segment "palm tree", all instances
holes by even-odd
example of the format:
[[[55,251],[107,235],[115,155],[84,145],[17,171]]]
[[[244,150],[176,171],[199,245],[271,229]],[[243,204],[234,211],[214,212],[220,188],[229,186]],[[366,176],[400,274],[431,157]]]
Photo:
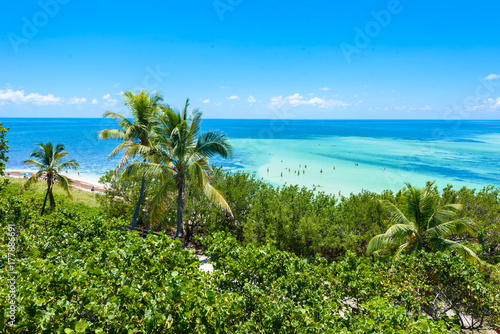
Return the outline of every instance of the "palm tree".
[[[202,133],[200,128],[202,113],[197,110],[193,111],[189,118],[187,111],[189,104],[188,99],[182,113],[177,113],[165,105],[159,115],[151,137],[154,145],[147,147],[140,145],[135,145],[131,150],[135,154],[149,157],[149,163],[133,162],[129,169],[137,168],[146,170],[148,174],[160,180],[172,175],[175,182],[177,197],[177,228],[174,239],[178,238],[180,232],[183,228],[183,211],[186,182],[190,181],[200,188],[208,198],[232,216],[232,212],[223,195],[210,184],[210,173],[209,159],[217,155],[227,159],[233,152],[233,148],[225,134],[212,131]],[[168,194],[171,190],[165,182],[153,199],[153,208],[151,212],[151,218],[158,217],[166,211]]]
[[[108,159],[110,159],[122,151],[124,151],[122,157],[115,170],[115,176],[132,158],[129,150],[132,145],[139,144],[146,147],[151,145],[149,137],[155,116],[161,106],[164,97],[159,93],[151,94],[142,89],[141,93],[135,94],[129,90],[123,93],[125,107],[126,105],[130,111],[133,119],[133,123],[120,114],[109,111],[105,112],[103,117],[115,119],[118,123],[120,129],[107,129],[103,130],[98,133],[98,139],[115,139],[123,141],[109,154]],[[145,175],[143,173],[140,192],[130,229],[134,229],[139,213],[144,194],[145,184]],[[146,161],[145,156],[142,160]]]
[[[58,144],[54,149],[52,142],[45,143],[40,143],[36,144],[37,148],[30,153],[30,157],[35,159],[29,159],[22,162],[39,170],[28,179],[26,183],[22,186],[21,190],[25,190],[35,183],[43,177],[46,179],[47,185],[47,190],[41,212],[41,216],[43,216],[46,204],[47,198],[49,198],[50,206],[51,211],[55,209],[55,202],[52,191],[54,185],[59,185],[71,198],[72,196],[70,189],[71,180],[65,176],[60,174],[60,170],[71,169],[75,169],[80,165],[73,160],[62,162],[60,161],[69,153],[64,150],[64,145]]]
[[[437,193],[431,189],[434,183],[428,183],[426,187],[419,189],[407,184],[407,189],[404,194],[404,212],[388,201],[382,201],[383,205],[387,208],[391,215],[392,226],[383,234],[373,237],[367,247],[367,254],[394,245],[399,245],[395,257],[404,252],[412,252],[417,250],[434,251],[455,251],[467,259],[475,263],[480,263],[478,256],[470,249],[463,245],[445,238],[459,234],[473,234],[474,223],[466,218],[454,219],[463,206],[459,204],[448,204],[438,209]]]

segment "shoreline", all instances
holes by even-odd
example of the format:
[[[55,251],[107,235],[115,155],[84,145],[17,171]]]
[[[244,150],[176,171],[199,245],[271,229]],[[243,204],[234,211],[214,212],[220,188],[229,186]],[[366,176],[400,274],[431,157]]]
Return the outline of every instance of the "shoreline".
[[[72,180],[73,182],[71,186],[72,189],[78,189],[87,192],[92,192],[92,187],[94,187],[94,193],[104,193],[105,189],[103,185],[99,183],[94,180],[83,177],[75,178],[76,175],[68,174],[68,178]],[[25,173],[32,173],[37,172],[32,170],[5,170],[5,177],[19,178],[23,178]]]

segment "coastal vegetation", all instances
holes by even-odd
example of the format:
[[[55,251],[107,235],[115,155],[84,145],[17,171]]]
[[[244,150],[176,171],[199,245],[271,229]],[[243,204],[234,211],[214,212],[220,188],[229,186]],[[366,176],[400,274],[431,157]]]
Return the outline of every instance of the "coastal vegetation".
[[[25,183],[14,180],[0,189],[0,239],[6,244],[15,236],[16,276],[14,333],[406,333],[457,333],[465,329],[500,329],[500,189],[490,186],[478,191],[465,188],[456,190],[450,185],[440,190],[431,181],[420,189],[408,184],[398,192],[386,191],[379,194],[365,190],[345,197],[338,197],[294,185],[275,187],[248,173],[230,171],[208,164],[213,156],[230,157],[233,149],[225,133],[200,131],[202,114],[196,110],[188,114],[188,100],[180,113],[163,104],[162,95],[143,92],[138,94],[125,92],[125,103],[133,114],[132,122],[118,114],[107,112],[105,116],[117,120],[120,128],[103,130],[97,135],[102,139],[115,139],[121,142],[109,155],[122,154],[120,162],[100,179],[106,186],[105,194],[78,194],[79,202],[62,195],[69,193],[70,181],[59,170],[78,167],[74,160],[62,161],[67,154],[62,145],[41,144],[25,162],[40,169]],[[209,273],[203,271],[192,247],[203,250],[215,269]],[[1,298],[0,329],[9,327],[9,298]],[[6,278],[11,264],[8,256],[2,252],[0,272]],[[143,225],[151,232],[144,237],[132,229]],[[36,187],[35,182],[43,176],[47,182],[47,187]],[[0,294],[9,296],[9,285],[1,285]],[[52,205],[47,215],[43,215],[47,197]],[[61,185],[60,194],[51,192],[55,183]],[[55,198],[60,202],[56,211]]]
[[[244,244],[229,233],[221,232],[198,238],[215,266],[212,274],[199,270],[200,263],[193,253],[164,233],[141,238],[137,232],[125,232],[120,228],[129,222],[123,219],[107,217],[101,207],[91,207],[65,199],[56,211],[39,218],[38,209],[42,204],[39,194],[31,193],[18,194],[20,184],[12,183],[2,193],[0,200],[0,222],[2,226],[2,241],[6,242],[8,224],[15,225],[18,232],[16,239],[16,261],[17,311],[13,333],[182,333],[186,332],[205,333],[291,332],[302,333],[457,333],[463,328],[478,328],[498,325],[500,312],[498,283],[490,272],[455,255],[443,252],[402,254],[398,257],[378,258],[363,257],[349,251],[335,261],[329,261],[319,255],[309,259],[278,249],[278,241]],[[7,319],[5,311],[0,318],[0,327],[6,328]],[[7,274],[6,258],[2,257],[2,276]],[[8,308],[8,300],[2,297],[0,305],[4,311]],[[7,286],[2,285],[2,293],[7,292]]]
[[[35,174],[31,175],[21,189],[21,190],[25,190],[41,179],[47,183],[47,188],[40,215],[43,216],[45,209],[47,198],[49,199],[50,211],[54,210],[56,205],[53,194],[53,186],[56,185],[62,188],[70,197],[72,196],[70,186],[73,181],[61,173],[64,170],[71,169],[75,169],[80,165],[74,160],[62,161],[68,154],[63,145],[59,144],[54,147],[51,142],[35,144],[39,147],[30,153],[30,159],[24,161],[22,163],[39,170]]]

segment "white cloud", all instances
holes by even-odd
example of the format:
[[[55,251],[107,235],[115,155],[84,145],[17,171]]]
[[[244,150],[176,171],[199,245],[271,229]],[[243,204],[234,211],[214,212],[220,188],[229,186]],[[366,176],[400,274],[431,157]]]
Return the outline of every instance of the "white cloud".
[[[422,110],[426,111],[428,110],[432,110],[432,107],[428,105],[426,105],[422,107],[418,107],[414,105],[406,105],[402,106],[397,106],[393,108],[396,110],[405,111],[403,110],[409,111]]]
[[[331,89],[328,87],[324,87],[319,90],[325,91],[329,91]]]
[[[206,99],[201,102],[207,104],[210,103],[210,99]]]
[[[2,104],[9,103],[29,103],[42,105],[47,104],[58,104],[63,102],[63,98],[57,97],[51,94],[43,95],[36,93],[31,93],[25,96],[24,90],[20,90],[14,91],[12,89],[2,90],[0,88],[0,101]]]
[[[228,89],[231,87],[225,86],[221,86],[220,89]]]
[[[355,105],[359,105],[359,104],[363,103],[363,100],[359,100]]]
[[[109,94],[107,94],[102,97],[105,101],[106,104],[104,105],[108,106],[112,105],[117,102],[117,100],[110,97],[112,96],[108,93]]]
[[[98,103],[97,99],[94,98],[91,103],[94,104],[98,104]]]
[[[221,106],[221,103],[219,102],[213,103],[215,106]]]
[[[240,97],[236,95],[232,95],[234,96],[226,97],[226,99],[231,100],[240,100]]]
[[[497,99],[492,98],[488,98],[488,99],[481,102],[481,105],[480,105],[473,109],[488,109],[493,110],[500,109],[500,97],[495,98]]]
[[[249,96],[247,100],[249,103],[254,103],[258,101],[254,98],[256,97],[250,96]]]
[[[67,102],[67,104],[81,104],[87,102],[87,99],[85,98],[81,98],[74,97],[70,98]]]
[[[268,106],[271,109],[275,109],[280,108],[287,105],[294,107],[305,105],[315,106],[321,108],[328,108],[343,107],[351,105],[350,104],[339,100],[329,99],[328,100],[317,97],[306,99],[301,95],[298,92],[283,99],[282,96],[272,97]]]
[[[490,74],[483,79],[487,80],[491,80],[500,79],[500,75],[499,74],[495,74],[493,73],[491,74]]]

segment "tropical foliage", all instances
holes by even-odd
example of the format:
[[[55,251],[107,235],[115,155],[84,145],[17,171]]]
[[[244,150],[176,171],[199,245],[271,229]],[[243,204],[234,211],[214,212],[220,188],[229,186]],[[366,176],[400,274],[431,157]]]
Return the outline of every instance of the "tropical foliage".
[[[213,333],[284,332],[307,333],[361,333],[372,332],[395,333],[457,333],[461,324],[461,314],[473,315],[477,326],[482,321],[492,323],[498,319],[498,291],[478,268],[451,255],[439,254],[420,254],[400,257],[394,260],[372,262],[349,252],[342,261],[330,263],[319,256],[309,261],[278,249],[271,243],[243,246],[232,236],[220,233],[199,241],[205,244],[215,266],[214,272],[210,275],[198,269],[199,262],[190,251],[182,249],[180,242],[172,240],[165,235],[151,235],[143,239],[133,232],[125,232],[118,228],[127,222],[120,219],[110,219],[97,215],[95,209],[65,205],[49,215],[39,218],[25,197],[10,196],[0,198],[0,238],[4,243],[9,234],[9,224],[16,226],[16,243],[18,260],[16,264],[17,310],[13,333]],[[0,328],[8,327],[6,315],[8,299],[1,298]],[[7,275],[6,257],[4,252],[0,258],[2,277]],[[456,316],[446,317],[441,314],[449,307]],[[7,295],[7,284],[0,288],[1,295]]]
[[[125,117],[117,113],[109,111],[105,112],[104,118],[110,118],[116,120],[121,129],[107,129],[103,130],[98,133],[98,139],[102,139],[106,140],[111,139],[119,140],[122,142],[110,153],[109,158],[113,157],[123,151],[122,157],[115,170],[115,175],[121,171],[134,156],[130,153],[130,147],[136,144],[146,147],[151,146],[150,135],[156,114],[162,105],[163,98],[161,93],[150,94],[144,90],[140,93],[136,94],[130,91],[123,92],[124,104],[129,110],[133,119],[131,122]],[[138,218],[141,204],[144,196],[146,178],[143,173],[140,191],[131,225],[131,229],[133,230]],[[146,157],[142,158],[146,161]]]
[[[201,189],[206,196],[224,210],[231,217],[231,210],[222,193],[213,187],[210,182],[210,170],[209,159],[217,155],[226,158],[230,157],[233,150],[226,135],[215,131],[201,132],[202,113],[197,110],[188,115],[189,100],[187,100],[182,113],[177,113],[168,107],[164,107],[159,115],[155,120],[155,125],[151,134],[152,145],[146,146],[139,144],[130,146],[131,156],[143,156],[148,158],[148,162],[136,161],[130,164],[126,172],[141,170],[147,175],[157,178],[163,185],[158,191],[152,201],[151,217],[158,219],[165,213],[168,206],[167,202],[170,198],[171,186],[165,179],[172,175],[177,192],[176,196],[177,208],[177,227],[174,239],[178,237],[183,227],[183,210],[185,202],[185,191],[189,182]]]
[[[47,198],[49,199],[50,207],[50,211],[54,210],[56,205],[53,194],[53,186],[56,185],[60,187],[71,197],[71,191],[70,186],[72,182],[71,180],[61,173],[61,171],[69,169],[76,169],[79,165],[75,160],[71,160],[63,162],[63,158],[69,154],[64,149],[64,145],[59,144],[54,147],[51,142],[35,144],[39,147],[30,153],[31,158],[22,162],[31,167],[38,169],[38,171],[30,177],[23,186],[21,190],[26,190],[42,178],[47,184],[47,188],[45,198],[42,207],[40,215],[44,214]]]
[[[442,207],[438,207],[438,193],[432,189],[434,183],[429,183],[426,187],[419,189],[408,184],[403,197],[403,210],[388,201],[383,201],[384,205],[390,213],[392,226],[383,234],[376,235],[368,245],[367,254],[394,245],[398,246],[396,257],[403,252],[411,252],[419,250],[432,251],[455,251],[467,259],[474,262],[481,262],[477,255],[467,247],[457,242],[447,239],[448,237],[461,234],[474,234],[474,224],[469,218],[455,218],[463,206],[459,204],[448,204]]]

